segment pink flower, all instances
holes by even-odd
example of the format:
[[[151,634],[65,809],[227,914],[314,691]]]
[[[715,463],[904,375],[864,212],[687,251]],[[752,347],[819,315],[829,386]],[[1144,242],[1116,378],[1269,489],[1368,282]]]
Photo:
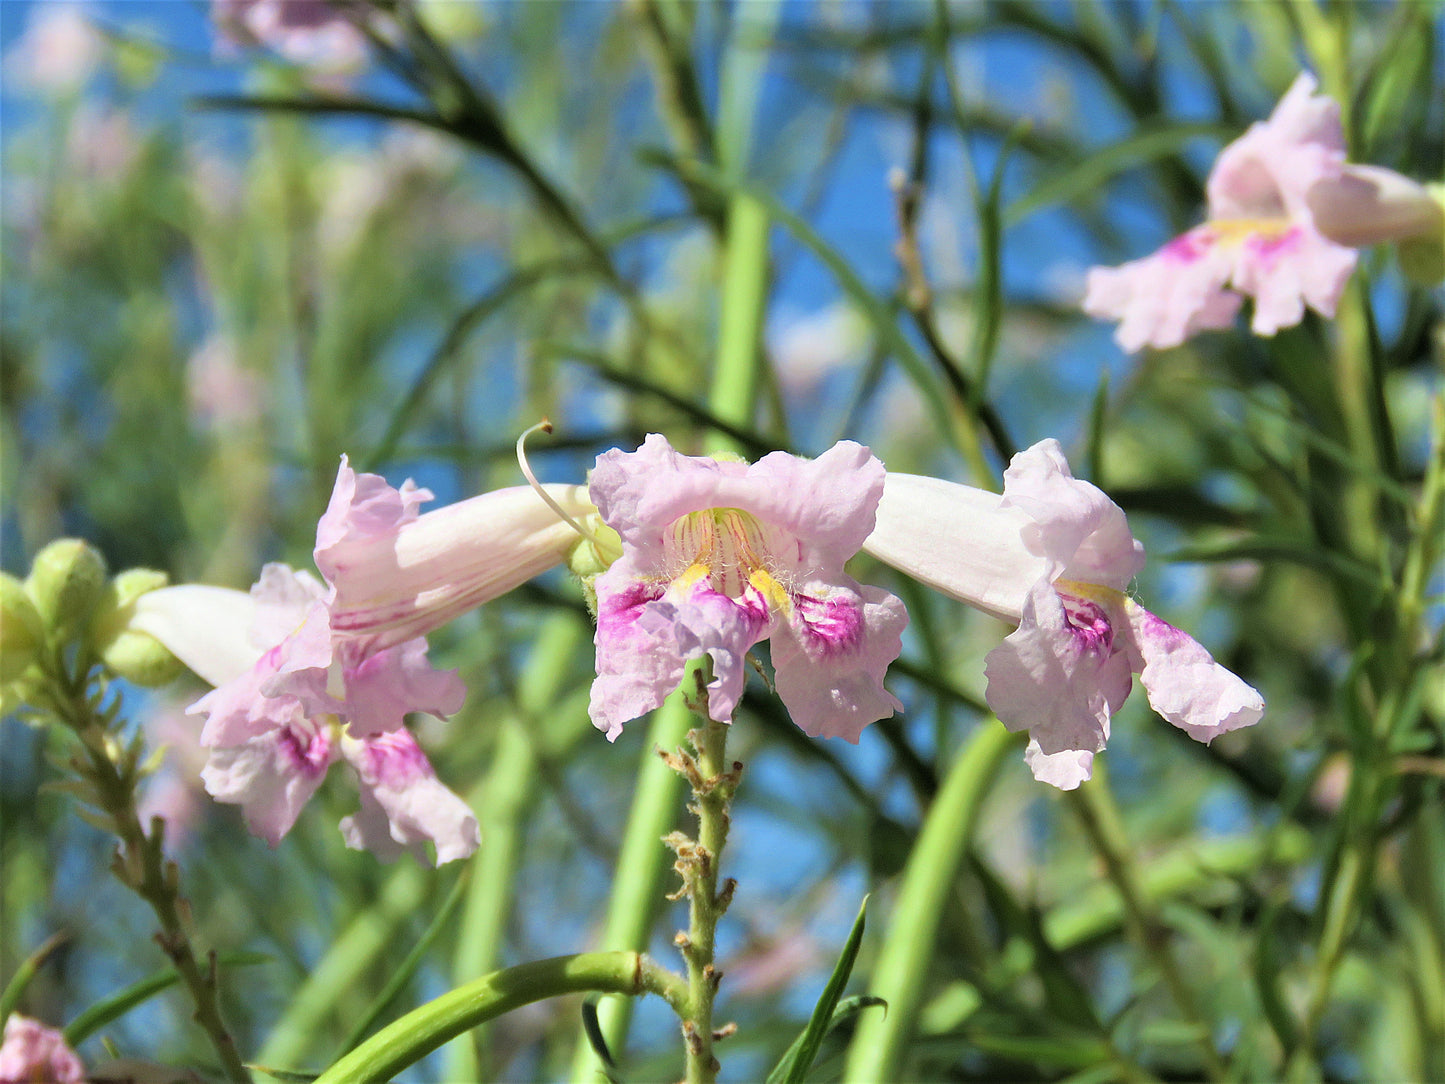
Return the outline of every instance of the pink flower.
[[[1147,345],[1161,348],[1177,346],[1197,331],[1230,327],[1245,295],[1254,298],[1253,332],[1268,336],[1303,319],[1305,304],[1330,318],[1356,262],[1356,252],[1325,237],[1316,226],[1307,197],[1312,185],[1341,175],[1345,154],[1338,104],[1317,94],[1314,77],[1301,73],[1267,121],[1258,122],[1221,152],[1207,181],[1208,221],[1174,240],[1154,255],[1114,268],[1093,268],[1088,275],[1083,310],[1095,318],[1121,320],[1115,339],[1131,353]]]
[[[865,551],[929,585],[1019,626],[986,660],[987,702],[1009,730],[1031,732],[1026,759],[1036,778],[1068,790],[1090,777],[1093,757],[1106,743],[1112,714],[1122,706],[1138,673],[1151,705],[1163,717],[1200,742],[1258,721],[1265,705],[1257,692],[1219,664],[1192,638],[1140,607],[1124,591],[1144,563],[1143,547],[1131,535],[1123,511],[1090,483],[1073,478],[1056,440],[1045,440],[1015,456],[1006,472],[1003,497],[938,479],[889,473],[874,532],[864,544]]]
[[[363,814],[342,824],[349,843],[387,854],[426,837],[436,842],[440,862],[472,852],[477,842],[476,822],[463,802],[441,785],[402,723],[411,711],[446,717],[461,708],[466,690],[454,672],[438,672],[427,663],[425,633],[563,560],[577,536],[530,487],[497,491],[420,516],[417,508],[432,495],[408,481],[398,490],[376,475],[355,474],[343,458],[330,505],[318,524],[315,558],[328,583],[280,564],[267,565],[250,594],[193,584],[150,592],[137,602],[134,628],[151,634],[215,688],[190,709],[208,715],[200,740],[211,752],[203,777],[213,798],[242,806],[249,828],[275,845],[285,834],[335,758],[346,759],[362,782]],[[592,509],[578,487],[550,486],[547,492],[563,507],[583,516]]]
[[[212,19],[224,36],[241,45],[263,45],[289,61],[328,72],[348,72],[359,68],[367,56],[367,39],[348,10],[349,5],[321,0],[212,0]]]
[[[3,1043],[0,1047],[0,1081],[4,1084],[82,1084],[86,1079],[84,1066],[66,1042],[61,1032],[13,1012],[5,1021]]]
[[[610,451],[599,457],[589,489],[603,520],[622,537],[622,556],[597,578],[597,678],[592,688],[591,717],[615,741],[625,722],[655,708],[680,682],[686,660],[709,655],[714,663],[708,710],[716,721],[730,721],[744,689],[748,648],[770,638],[777,690],[796,723],[810,734],[858,740],[864,726],[902,707],[881,684],[887,665],[899,655],[907,617],[901,601],[881,589],[861,586],[842,571],[871,529],[885,471],[865,447],[843,441],[812,462],[776,451],[755,464],[681,455],[655,433],[635,452]]]

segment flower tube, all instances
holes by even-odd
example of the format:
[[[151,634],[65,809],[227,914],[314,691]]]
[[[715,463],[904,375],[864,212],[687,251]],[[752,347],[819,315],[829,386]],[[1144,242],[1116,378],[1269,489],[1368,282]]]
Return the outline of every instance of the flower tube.
[[[864,551],[930,586],[1019,627],[986,657],[987,703],[1010,731],[1029,730],[1030,742],[1024,757],[1037,779],[1071,790],[1090,777],[1093,757],[1107,742],[1111,716],[1123,705],[1137,673],[1156,712],[1200,742],[1259,721],[1264,707],[1260,694],[1218,663],[1192,638],[1142,608],[1124,592],[1144,563],[1143,547],[1130,533],[1123,511],[1091,483],[1073,478],[1058,443],[1050,438],[1016,455],[1005,473],[1003,496],[932,478],[888,473],[874,531],[864,543]]]
[[[1335,243],[1360,247],[1388,241],[1400,241],[1418,237],[1439,237],[1445,229],[1445,207],[1440,196],[1435,195],[1426,187],[1394,171],[1380,167],[1346,165],[1338,176],[1321,178],[1312,185],[1306,194],[1307,202],[1319,231]]]
[[[1316,79],[1302,72],[1266,121],[1257,123],[1220,153],[1207,180],[1207,221],[1168,243],[1155,254],[1114,268],[1096,267],[1088,272],[1083,309],[1091,317],[1121,321],[1114,337],[1126,351],[1177,346],[1197,331],[1230,327],[1246,295],[1255,299],[1251,330],[1266,337],[1301,321],[1306,305],[1331,318],[1358,256],[1354,249],[1330,239],[1318,228],[1307,197],[1313,185],[1341,177],[1345,154],[1338,104],[1316,93]]]
[[[730,721],[744,689],[748,648],[769,638],[777,691],[797,724],[810,735],[842,737],[856,744],[864,726],[902,707],[881,684],[887,665],[898,656],[907,616],[900,599],[878,588],[861,586],[842,570],[872,528],[884,475],[882,464],[860,445],[843,441],[813,461],[776,451],[755,463],[680,455],[663,436],[652,434],[636,452],[610,451],[599,457],[589,488],[603,521],[621,536],[622,555],[597,577],[597,671],[591,698],[592,721],[614,741],[626,722],[658,706],[681,681],[686,660],[711,656],[714,676],[709,688],[709,712],[714,721]]]

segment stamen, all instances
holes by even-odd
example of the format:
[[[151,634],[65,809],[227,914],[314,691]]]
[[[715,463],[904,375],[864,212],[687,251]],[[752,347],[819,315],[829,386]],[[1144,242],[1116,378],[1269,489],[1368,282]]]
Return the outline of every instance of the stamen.
[[[548,494],[536,478],[527,461],[524,448],[526,438],[539,430],[549,434],[554,430],[549,419],[543,418],[540,422],[522,432],[516,443],[516,455],[521,470],[528,482],[543,501],[566,523],[570,526],[584,539],[592,543],[600,553],[610,552],[614,547],[605,542],[594,533],[586,528],[570,515]]]

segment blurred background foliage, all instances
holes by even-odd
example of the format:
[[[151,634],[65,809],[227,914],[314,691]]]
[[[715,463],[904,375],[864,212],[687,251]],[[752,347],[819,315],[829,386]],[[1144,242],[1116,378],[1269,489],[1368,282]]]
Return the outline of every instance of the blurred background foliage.
[[[324,73],[218,39],[202,5],[3,3],[3,565],[17,575],[52,537],[88,537],[116,569],[148,565],[183,580],[246,588],[266,559],[304,567],[339,459],[432,488],[444,502],[519,480],[511,443],[544,414],[558,431],[532,451],[544,480],[579,480],[596,452],[659,431],[695,453],[716,446],[710,393],[731,201],[741,185],[773,211],[758,394],[752,417],[722,428],[745,449],[817,454],[841,436],[868,443],[888,466],[993,487],[1010,453],[1049,435],[1125,509],[1152,556],[1137,593],[1266,694],[1262,724],[1199,747],[1131,699],[1086,803],[1033,783],[1014,745],[990,776],[948,895],[898,1075],[904,1079],[1199,1079],[1204,1036],[1238,1079],[1445,1079],[1445,713],[1438,567],[1406,573],[1427,552],[1420,502],[1442,374],[1441,294],[1407,286],[1387,249],[1368,252],[1337,323],[1310,318],[1272,340],[1216,332],[1169,351],[1126,357],[1076,308],[1087,266],[1138,257],[1199,220],[1208,163],[1307,66],[1343,104],[1351,158],[1438,180],[1445,157],[1445,38],[1438,4],[1096,2],[482,3],[376,3],[388,28],[356,69]],[[477,809],[485,840],[469,871],[385,865],[344,849],[335,824],[355,800],[334,780],[274,852],[200,792],[190,689],[125,693],[130,715],[170,757],[150,796],[166,814],[202,945],[264,953],[268,962],[225,971],[225,1009],[243,1054],[262,1065],[319,1070],[372,1008],[383,1020],[491,967],[590,947],[612,894],[619,842],[649,738],[641,722],[610,747],[586,720],[591,628],[577,588],[557,574],[435,634],[433,656],[467,678],[468,706],[450,722],[417,724],[441,776]],[[873,892],[869,934],[850,989],[866,992],[895,891],[939,782],[971,733],[1000,725],[980,710],[984,655],[1007,629],[859,558],[854,575],[901,593],[914,622],[890,684],[908,708],[850,746],[803,737],[759,681],[748,691],[730,750],[748,765],[726,867],[740,884],[721,935],[725,1081],[759,1079],[805,1021],[864,893]],[[148,914],[107,873],[110,842],[45,785],[70,736],[3,725],[0,972],[7,976],[51,933],[67,937],[25,992],[25,1011],[58,1024],[161,967]],[[575,1000],[521,1010],[416,1068],[413,1079],[558,1079],[569,1071],[580,1028]],[[120,1052],[205,1069],[211,1056],[167,994],[104,1028]],[[676,1073],[675,1025],[663,1006],[639,1004],[624,1075],[653,1080]],[[437,935],[389,1004],[371,1003],[428,930]],[[678,917],[660,904],[651,949],[668,961]],[[847,1028],[826,1045],[817,1080],[841,1075]],[[1192,1005],[1171,996],[1165,958],[1185,977]],[[70,40],[42,33],[64,16],[81,18]],[[1122,874],[1103,839],[1124,842]]]

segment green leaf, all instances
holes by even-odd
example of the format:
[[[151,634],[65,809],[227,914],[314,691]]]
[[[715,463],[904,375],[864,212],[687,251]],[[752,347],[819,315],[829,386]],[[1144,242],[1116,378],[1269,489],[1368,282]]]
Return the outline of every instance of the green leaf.
[[[257,1064],[248,1063],[247,1068],[251,1070],[290,1084],[310,1084],[318,1078],[319,1073],[272,1068]]]
[[[63,1031],[67,1043],[74,1048],[95,1032],[179,981],[179,973],[173,969],[167,969],[132,985],[86,1009],[66,1026]],[[271,962],[272,957],[266,954],[252,951],[235,951],[217,954],[217,963],[220,968],[251,966]]]
[[[801,1084],[816,1057],[824,1037],[842,1019],[855,1014],[864,1006],[857,1004],[861,999],[851,999],[848,1012],[840,1017],[839,998],[849,978],[860,947],[865,926],[867,900],[865,896],[839,958],[807,1025],[767,1078],[767,1084]],[[865,999],[875,1004],[886,1004],[880,999]]]
[[[0,1027],[14,1010],[27,986],[47,958],[68,939],[68,934],[62,931],[52,935],[21,963],[0,996]]]
[[[362,1039],[394,998],[419,969],[428,951],[439,935],[459,903],[473,867],[469,865],[462,870],[433,919],[408,955],[355,1023],[340,1046],[334,1060],[351,1051]]]

